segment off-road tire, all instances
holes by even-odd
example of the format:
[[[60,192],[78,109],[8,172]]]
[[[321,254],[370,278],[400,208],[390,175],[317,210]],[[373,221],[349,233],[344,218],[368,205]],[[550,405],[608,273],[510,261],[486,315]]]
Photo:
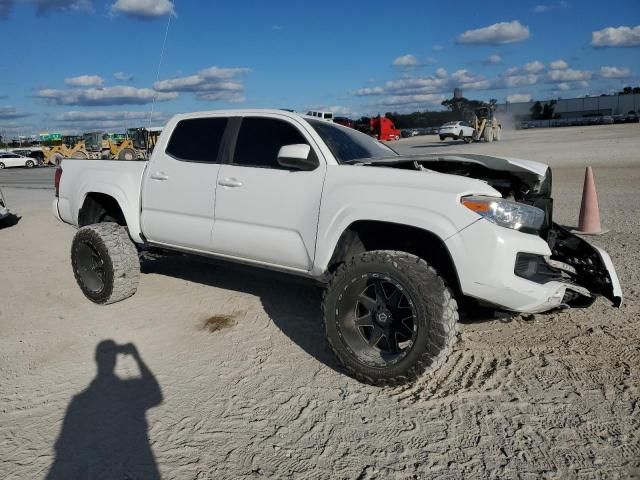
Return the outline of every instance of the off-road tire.
[[[72,266],[77,283],[86,297],[94,303],[103,304],[111,304],[125,299],[133,295],[137,289],[140,273],[140,265],[137,250],[124,227],[112,222],[108,222],[85,226],[79,229],[73,239],[71,253]],[[99,256],[103,263],[104,271],[103,287],[97,291],[90,288],[83,280],[80,270],[82,266],[79,251],[83,244],[89,244]]]
[[[501,127],[498,127],[495,134],[494,139],[496,141],[500,141],[501,139]]]
[[[487,126],[485,126],[483,133],[484,140],[489,143],[491,143],[493,140],[493,130],[491,127]]]
[[[380,250],[365,252],[352,258],[338,267],[325,289],[322,305],[325,332],[330,347],[340,362],[351,375],[362,382],[379,386],[395,386],[411,382],[427,371],[436,371],[448,356],[455,341],[458,316],[458,307],[452,293],[436,270],[423,259],[405,252]],[[416,340],[408,354],[394,365],[382,367],[373,367],[360,362],[356,356],[350,352],[341,335],[338,325],[337,305],[341,294],[353,279],[364,274],[373,272],[387,275],[400,283],[413,300],[417,315],[418,333]]]

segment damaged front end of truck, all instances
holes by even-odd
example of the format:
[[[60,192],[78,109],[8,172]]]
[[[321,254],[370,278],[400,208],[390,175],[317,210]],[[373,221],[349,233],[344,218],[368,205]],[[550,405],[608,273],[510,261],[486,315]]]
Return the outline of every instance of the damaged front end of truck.
[[[522,253],[517,255],[514,272],[517,276],[543,285],[552,282],[559,282],[564,287],[560,290],[562,298],[557,301],[558,307],[584,308],[590,306],[599,295],[606,298],[616,307],[620,306],[623,300],[621,287],[611,259],[607,253],[553,221],[552,174],[548,166],[538,162],[485,155],[452,153],[414,156],[396,156],[391,162],[377,161],[371,165],[382,165],[400,168],[432,171],[482,180],[499,192],[504,199],[538,208],[545,214],[541,226],[535,233],[546,241],[551,252],[550,256]]]

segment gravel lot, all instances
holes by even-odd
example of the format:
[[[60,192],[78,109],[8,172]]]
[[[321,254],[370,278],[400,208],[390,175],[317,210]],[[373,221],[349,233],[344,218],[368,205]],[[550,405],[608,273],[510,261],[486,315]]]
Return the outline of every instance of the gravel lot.
[[[100,308],[87,301],[75,284],[68,255],[74,229],[56,222],[50,212],[51,190],[2,187],[10,207],[20,218],[0,230],[0,479],[22,479],[75,478],[61,471],[78,456],[91,463],[91,469],[76,474],[77,478],[156,478],[175,479],[263,478],[512,478],[613,479],[640,476],[640,215],[639,125],[629,125],[506,132],[500,144],[446,145],[429,137],[416,137],[394,143],[405,154],[451,150],[499,154],[546,161],[554,167],[555,219],[569,225],[577,220],[585,164],[594,165],[603,223],[610,233],[590,239],[610,252],[623,286],[626,301],[620,310],[599,299],[591,309],[532,316],[475,316],[460,323],[458,343],[443,369],[410,387],[386,390],[365,386],[344,375],[325,344],[319,309],[320,289],[291,278],[238,266],[204,263],[179,257],[145,262],[138,294],[124,302]],[[124,346],[112,374],[108,340]],[[6,172],[0,172],[0,185],[13,184]],[[46,175],[33,169],[24,175]]]

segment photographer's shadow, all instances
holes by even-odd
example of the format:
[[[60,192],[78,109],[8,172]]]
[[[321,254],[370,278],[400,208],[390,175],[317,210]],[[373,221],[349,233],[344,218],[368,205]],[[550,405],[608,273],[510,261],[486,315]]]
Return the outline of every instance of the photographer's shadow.
[[[153,374],[143,361],[133,343],[119,346],[111,339],[99,343],[96,348],[97,375],[86,389],[73,397],[67,409],[60,434],[55,444],[55,459],[47,475],[47,480],[70,479],[159,479],[160,475],[149,441],[146,411],[162,402],[161,389]],[[140,378],[121,379],[114,372],[118,354],[129,355],[137,362]]]

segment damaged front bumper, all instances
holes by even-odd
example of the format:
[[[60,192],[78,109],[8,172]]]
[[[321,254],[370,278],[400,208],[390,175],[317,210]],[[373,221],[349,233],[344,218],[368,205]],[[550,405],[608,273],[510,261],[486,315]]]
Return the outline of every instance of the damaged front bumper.
[[[555,224],[550,228],[548,242],[538,236],[503,228],[481,219],[445,241],[455,263],[462,291],[466,295],[507,310],[528,313],[538,313],[561,308],[582,308],[590,306],[599,295],[610,300],[614,306],[619,307],[623,299],[621,287],[611,259],[607,253]],[[462,257],[465,261],[456,261]]]

